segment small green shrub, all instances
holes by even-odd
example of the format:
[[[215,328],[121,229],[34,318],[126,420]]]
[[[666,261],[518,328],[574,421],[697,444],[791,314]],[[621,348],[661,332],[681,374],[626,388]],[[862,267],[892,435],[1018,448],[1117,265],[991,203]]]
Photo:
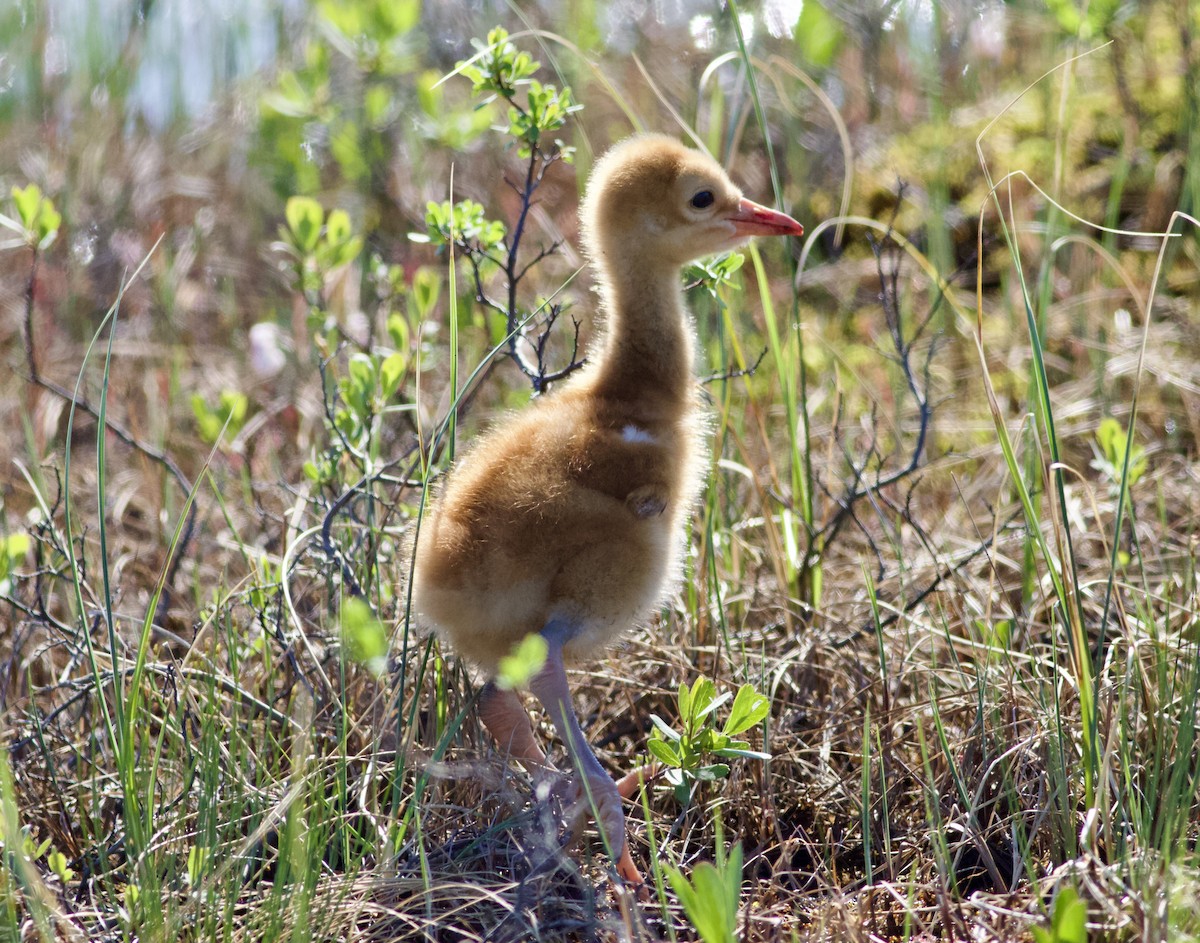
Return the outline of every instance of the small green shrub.
[[[702,675],[690,687],[680,684],[677,699],[681,730],[676,730],[656,715],[650,715],[655,728],[647,745],[649,752],[667,767],[665,776],[674,788],[674,795],[681,804],[687,804],[699,783],[716,781],[727,776],[730,770],[728,763],[714,762],[713,758],[730,759],[739,757],[764,760],[771,758],[769,753],[751,750],[748,742],[735,738],[764,720],[769,712],[771,702],[750,684],[742,684],[735,697],[727,692],[717,697],[714,683]],[[715,713],[733,697],[733,702],[728,716],[720,730],[716,725]]]

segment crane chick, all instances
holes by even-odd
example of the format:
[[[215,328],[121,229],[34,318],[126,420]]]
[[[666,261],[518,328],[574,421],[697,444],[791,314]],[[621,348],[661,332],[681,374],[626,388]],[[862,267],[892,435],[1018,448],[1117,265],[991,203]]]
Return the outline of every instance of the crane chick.
[[[420,530],[415,551],[413,599],[419,622],[438,631],[458,652],[494,679],[500,660],[530,633],[540,633],[547,643],[547,660],[529,686],[555,725],[578,775],[578,795],[591,798],[603,836],[624,880],[641,883],[626,840],[621,791],[590,749],[571,704],[564,664],[588,660],[618,634],[642,622],[666,599],[679,575],[687,520],[702,483],[706,423],[693,372],[693,332],[683,301],[680,272],[687,262],[732,248],[757,235],[803,235],[799,222],[744,198],[717,162],[667,137],[645,133],[614,146],[593,169],[581,211],[584,247],[596,270],[606,324],[601,348],[575,376],[483,435],[453,469]],[[549,767],[518,695],[489,681],[479,696],[480,717],[501,747],[534,767]]]

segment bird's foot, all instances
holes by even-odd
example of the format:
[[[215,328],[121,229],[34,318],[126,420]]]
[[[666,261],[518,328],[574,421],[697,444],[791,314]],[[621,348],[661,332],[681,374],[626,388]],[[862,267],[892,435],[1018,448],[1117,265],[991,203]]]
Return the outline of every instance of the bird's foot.
[[[633,888],[639,900],[645,901],[649,899],[649,888],[639,870],[633,862],[627,841],[620,857],[617,861],[615,866],[618,874],[622,881]]]
[[[548,805],[551,813],[558,822],[564,833],[562,838],[564,846],[572,844],[579,839],[586,821],[587,804],[578,778],[573,774],[551,769],[547,769],[537,782],[534,793],[539,801]]]
[[[631,491],[625,500],[626,505],[637,518],[644,519],[659,516],[663,513],[667,505],[667,496],[659,485],[645,485]]]
[[[538,796],[545,796],[555,803],[562,817],[563,825],[570,843],[578,838],[589,812],[594,811],[595,821],[614,860],[617,872],[623,881],[635,886],[642,885],[643,879],[632,859],[626,836],[625,814],[622,805],[622,794],[617,783],[606,774],[601,773],[580,778],[577,774],[557,778],[546,787],[539,787]]]
[[[637,795],[639,788],[650,781],[660,773],[663,764],[656,762],[651,762],[634,769],[616,781],[617,790],[622,799],[632,799]]]

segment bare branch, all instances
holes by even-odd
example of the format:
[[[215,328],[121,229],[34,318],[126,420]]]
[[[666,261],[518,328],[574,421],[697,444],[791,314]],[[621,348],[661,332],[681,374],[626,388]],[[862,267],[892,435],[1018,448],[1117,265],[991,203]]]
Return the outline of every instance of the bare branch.
[[[522,182],[517,182],[505,177],[505,182],[520,197],[521,206],[508,238],[503,258],[496,258],[475,245],[465,241],[457,243],[470,263],[476,300],[489,310],[504,317],[507,337],[506,349],[509,357],[530,381],[535,393],[541,393],[552,384],[578,370],[585,362],[578,357],[579,326],[576,321],[571,355],[566,366],[552,371],[547,364],[548,339],[560,313],[560,306],[551,306],[537,338],[532,340],[529,335],[531,325],[526,324],[518,301],[519,285],[534,267],[560,249],[562,243],[558,240],[540,248],[529,260],[522,263],[520,253],[535,195],[550,166],[563,159],[556,145],[548,150],[532,147]],[[504,300],[500,301],[490,295],[485,288],[481,265],[482,260],[492,261],[504,277]],[[528,354],[525,344],[533,349],[533,360]]]
[[[745,368],[730,368],[722,372],[710,374],[700,379],[700,384],[705,385],[719,381],[727,381],[747,376],[753,376],[767,355],[768,349],[764,348],[756,359],[753,364]]]
[[[945,569],[939,571],[936,577],[920,592],[906,603],[904,608],[893,613],[879,622],[878,629],[882,630],[894,624],[903,616],[912,611],[941,586],[946,580],[956,576],[980,556],[988,552],[998,535],[1006,531],[1018,515],[1014,514],[993,534],[985,538],[964,557]],[[868,622],[850,635],[832,642],[832,647],[836,649],[844,648],[859,638],[876,630],[875,622]]]

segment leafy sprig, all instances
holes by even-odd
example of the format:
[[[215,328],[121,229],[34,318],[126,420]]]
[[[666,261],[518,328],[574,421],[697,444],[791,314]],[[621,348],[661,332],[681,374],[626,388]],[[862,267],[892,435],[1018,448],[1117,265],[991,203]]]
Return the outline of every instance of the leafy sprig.
[[[548,169],[558,162],[571,162],[575,151],[555,135],[581,107],[573,101],[570,88],[544,84],[534,77],[541,64],[511,41],[506,30],[498,26],[489,32],[485,41],[473,40],[478,54],[457,66],[456,72],[470,81],[479,110],[498,102],[507,106],[507,123],[495,129],[517,144],[517,153],[527,161],[522,181],[507,181],[520,198],[521,208],[511,226],[487,216],[484,208],[473,200],[432,202],[427,205],[424,232],[409,233],[413,241],[458,248],[471,271],[477,302],[502,318],[509,356],[539,392],[584,365],[578,357],[578,322],[567,365],[554,370],[547,364],[547,341],[563,307],[550,302],[529,311],[518,300],[518,285],[539,262],[558,251],[558,242],[544,246],[528,261],[521,254],[529,214]],[[498,272],[504,286],[497,293],[491,281]]]
[[[655,728],[647,745],[649,752],[666,766],[665,777],[674,788],[674,795],[681,804],[688,804],[698,783],[715,781],[728,776],[731,767],[720,760],[738,758],[769,759],[771,754],[750,749],[750,744],[739,736],[764,720],[770,710],[770,701],[750,684],[742,684],[735,697],[728,692],[718,696],[714,682],[702,675],[689,687],[680,683],[677,700],[681,729],[677,730],[657,715],[650,715]],[[715,717],[716,711],[732,699],[733,703],[724,724],[718,729]]]
[[[44,195],[36,184],[31,183],[23,188],[14,186],[11,191],[16,212],[15,218],[0,214],[0,224],[18,233],[24,242],[39,252],[44,251],[55,241],[62,223],[62,219],[52,200]]]

